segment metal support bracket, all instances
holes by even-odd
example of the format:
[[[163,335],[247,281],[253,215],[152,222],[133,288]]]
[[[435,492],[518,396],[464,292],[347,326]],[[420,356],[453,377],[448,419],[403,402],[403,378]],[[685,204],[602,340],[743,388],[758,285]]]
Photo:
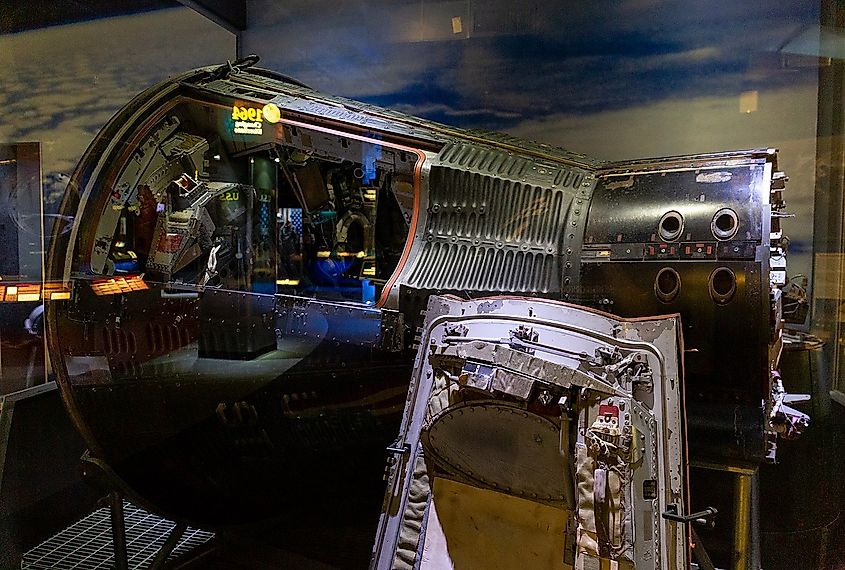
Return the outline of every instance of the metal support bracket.
[[[397,455],[408,455],[411,450],[411,445],[407,443],[401,444],[395,443],[386,447],[386,451],[392,454]]]
[[[118,492],[114,491],[108,494],[102,501],[108,503],[110,511],[111,524],[113,547],[113,557],[115,570],[128,570],[128,557],[126,539],[124,511],[123,508],[123,498]]]
[[[715,518],[718,513],[717,509],[712,507],[708,507],[701,511],[686,515],[679,515],[677,505],[673,504],[669,504],[666,511],[661,514],[664,519],[682,524],[687,524],[692,523],[711,528],[715,527]]]
[[[102,505],[107,505],[110,511],[115,570],[129,570],[123,497],[147,510],[151,510],[140,498],[136,498],[128,491],[120,478],[113,472],[108,464],[92,455],[87,450],[81,459],[83,466],[83,475],[107,491],[108,495],[100,501]],[[148,567],[148,570],[162,570],[166,568],[168,559],[179,543],[188,527],[185,522],[177,522],[166,538]]]

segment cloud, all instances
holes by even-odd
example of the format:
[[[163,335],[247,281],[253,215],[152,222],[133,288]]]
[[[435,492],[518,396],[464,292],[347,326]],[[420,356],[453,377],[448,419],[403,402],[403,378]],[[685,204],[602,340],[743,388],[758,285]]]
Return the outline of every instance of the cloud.
[[[187,8],[167,10],[0,36],[0,64],[4,69],[4,81],[0,90],[0,99],[4,106],[4,121],[0,122],[0,142],[38,141],[42,143],[42,161],[45,174],[71,171],[94,136],[112,115],[138,93],[170,74],[179,73],[197,66],[221,62],[234,55],[234,37]]]
[[[448,117],[461,118],[476,118],[481,117],[487,119],[511,120],[522,118],[519,114],[515,113],[486,108],[468,109],[458,109],[445,104],[414,105],[400,104],[392,107],[394,110],[408,114],[412,114],[418,116],[433,116],[440,115]]]
[[[661,54],[637,58],[623,58],[619,66],[627,72],[635,72],[700,65],[719,61],[722,56],[722,49],[714,46],[707,46],[684,51]]]
[[[467,15],[465,35],[433,33],[430,41],[419,41],[421,26],[451,25],[441,18],[465,3],[438,3],[438,12],[420,13],[420,4],[372,0],[339,4],[325,0],[257,1],[251,4],[249,28],[243,39],[245,52],[258,51],[265,66],[291,75],[322,91],[363,100],[461,127],[503,130],[604,158],[642,157],[759,145],[781,146],[784,167],[793,171],[794,202],[804,215],[810,208],[813,155],[808,152],[814,119],[816,70],[790,73],[775,65],[751,71],[749,62],[760,53],[772,53],[795,28],[818,20],[812,9],[787,0],[771,0],[764,5],[723,0],[705,3],[641,0],[599,0],[568,5],[529,1],[519,3],[491,0],[476,15]],[[0,36],[0,64],[5,69],[0,99],[5,111],[0,127],[1,141],[40,140],[44,146],[44,172],[69,172],[95,133],[132,96],[165,77],[201,65],[220,63],[234,54],[234,38],[185,7],[151,13]],[[737,94],[746,89],[760,90],[760,112],[748,116],[738,114]],[[790,93],[800,99],[801,105],[789,102]]]
[[[520,122],[507,130],[513,135],[558,146],[604,160],[618,160],[756,148],[779,148],[778,165],[790,178],[785,194],[788,211],[797,217],[783,221],[786,233],[798,243],[812,243],[816,155],[816,108],[818,93],[814,85],[799,84],[761,92],[758,111],[748,114],[740,113],[738,93],[733,95],[667,99],[623,109],[582,114],[562,113]],[[807,251],[796,251],[790,257],[790,273],[811,273],[812,259]]]

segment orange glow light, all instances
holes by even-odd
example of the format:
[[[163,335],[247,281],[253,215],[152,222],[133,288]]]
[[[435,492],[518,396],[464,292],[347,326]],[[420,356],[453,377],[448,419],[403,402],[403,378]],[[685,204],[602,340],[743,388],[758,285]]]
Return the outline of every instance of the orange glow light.
[[[103,280],[94,281],[90,286],[97,296],[127,293],[135,291],[145,290],[150,289],[140,276],[131,276],[129,277],[119,277]]]
[[[43,284],[37,283],[17,283],[14,285],[0,285],[0,302],[36,302],[42,299],[59,300],[66,300],[70,298],[70,291],[66,288],[62,282],[47,282]]]

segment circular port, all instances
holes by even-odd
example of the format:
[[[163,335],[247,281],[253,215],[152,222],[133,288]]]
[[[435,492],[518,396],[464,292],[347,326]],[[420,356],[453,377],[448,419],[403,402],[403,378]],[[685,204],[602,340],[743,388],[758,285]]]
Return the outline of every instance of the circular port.
[[[716,212],[711,223],[711,229],[714,237],[720,240],[726,240],[735,236],[738,230],[738,218],[736,213],[732,210],[728,208],[724,208]]]
[[[709,289],[710,295],[714,302],[721,304],[729,302],[735,293],[736,289],[736,276],[732,270],[726,267],[719,267],[712,272],[709,279]]]
[[[683,230],[684,224],[683,216],[678,211],[670,211],[663,215],[658,225],[658,234],[663,241],[673,241],[679,238]]]
[[[654,283],[654,290],[655,294],[660,301],[668,303],[675,299],[680,291],[681,285],[681,280],[679,274],[674,269],[667,267],[663,267],[656,275]]]

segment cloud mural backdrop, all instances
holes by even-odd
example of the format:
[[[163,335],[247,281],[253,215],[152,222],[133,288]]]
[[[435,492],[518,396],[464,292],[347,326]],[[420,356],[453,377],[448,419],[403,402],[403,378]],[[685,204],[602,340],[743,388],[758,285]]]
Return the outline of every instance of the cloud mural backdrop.
[[[609,160],[760,147],[780,147],[781,167],[791,176],[787,201],[798,221],[784,224],[792,239],[791,270],[810,273],[818,79],[817,58],[789,55],[782,50],[793,38],[818,28],[819,11],[817,2],[770,1],[600,0],[592,2],[509,2],[505,0],[432,2],[372,0],[335,3],[325,0],[249,1],[248,28],[243,37],[243,51],[260,53],[264,65],[296,77],[312,87],[458,126],[499,130]],[[757,107],[750,113],[740,104],[742,93],[752,93]]]
[[[258,52],[264,66],[289,74],[316,88],[462,127],[502,130],[608,160],[762,146],[781,147],[782,166],[790,176],[789,204],[802,221],[789,228],[796,254],[811,243],[818,69],[809,57],[788,60],[781,49],[793,38],[819,24],[816,2],[766,1],[598,0],[594,2],[558,2],[355,0],[339,3],[322,0],[249,0],[248,29],[242,36],[242,52]],[[5,71],[0,90],[4,119],[0,124],[0,142],[41,141],[49,207],[56,205],[68,174],[98,129],[132,96],[168,75],[197,66],[218,63],[235,55],[235,37],[185,7],[0,36],[0,64]],[[741,93],[756,92],[757,108],[753,113],[741,113]],[[807,273],[811,261],[794,255],[791,266]]]
[[[0,66],[4,71],[0,87],[0,105],[3,110],[3,119],[0,123],[0,142],[41,141],[47,209],[57,207],[66,179],[94,136],[110,117],[137,93],[168,76],[194,67],[219,63],[235,55],[235,37],[187,8],[172,9],[42,29],[0,36]]]

